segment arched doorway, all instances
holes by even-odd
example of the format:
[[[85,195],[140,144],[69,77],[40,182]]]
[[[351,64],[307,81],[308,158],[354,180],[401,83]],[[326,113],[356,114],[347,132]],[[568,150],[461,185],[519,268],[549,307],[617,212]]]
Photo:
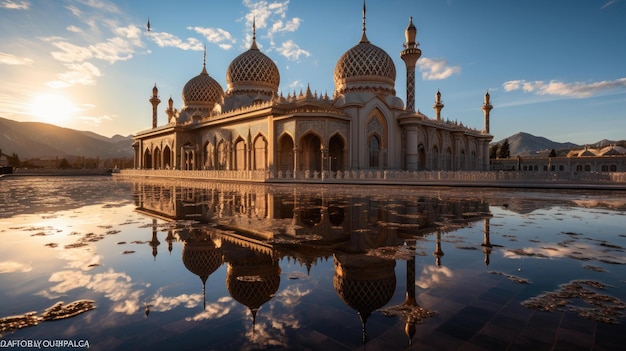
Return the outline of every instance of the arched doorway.
[[[161,161],[161,152],[159,148],[157,146],[154,151],[154,169],[160,169],[162,168]]]
[[[418,146],[418,170],[424,170],[426,167],[426,154],[424,145],[420,143]]]
[[[170,169],[172,165],[171,162],[171,151],[170,147],[166,145],[163,150],[163,167],[166,169]]]
[[[345,170],[343,157],[344,143],[343,138],[338,135],[334,135],[329,142],[329,169],[332,171]]]
[[[144,153],[143,168],[146,169],[151,169],[152,167],[152,155],[149,149],[146,149]]]
[[[246,168],[246,145],[244,140],[240,138],[235,142],[235,152],[234,169],[237,170],[245,170]]]
[[[320,138],[316,135],[312,133],[309,133],[301,138],[300,145],[301,155],[299,165],[301,170],[317,171],[321,171],[321,143]]]
[[[466,170],[466,158],[465,151],[463,150],[461,150],[460,155],[459,169],[462,170]]]
[[[280,137],[278,145],[278,156],[279,164],[278,170],[285,172],[286,171],[294,171],[294,158],[293,154],[294,148],[294,143],[292,138],[287,134],[285,134]]]
[[[254,142],[254,156],[252,168],[256,170],[262,170],[266,169],[267,161],[267,140],[262,136],[258,136]]]
[[[431,162],[432,166],[431,169],[434,170],[438,170],[439,168],[439,152],[437,146],[434,146],[432,149],[432,157]]]
[[[452,167],[452,152],[450,147],[447,147],[445,153],[445,165],[444,163],[445,170],[453,170]]]

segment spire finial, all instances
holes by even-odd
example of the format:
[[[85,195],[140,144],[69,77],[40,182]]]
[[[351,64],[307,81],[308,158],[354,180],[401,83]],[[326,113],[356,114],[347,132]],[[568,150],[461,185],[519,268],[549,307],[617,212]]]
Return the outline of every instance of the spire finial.
[[[253,29],[252,44],[250,49],[253,50],[258,50],[258,48],[256,42],[256,20],[254,15],[253,20]]]
[[[366,35],[366,5],[365,0],[363,1],[362,16],[362,36],[360,42],[361,43],[369,43],[369,41]]]
[[[203,62],[203,68],[201,74],[207,74],[208,76],[208,73],[206,69],[206,45],[204,45]]]

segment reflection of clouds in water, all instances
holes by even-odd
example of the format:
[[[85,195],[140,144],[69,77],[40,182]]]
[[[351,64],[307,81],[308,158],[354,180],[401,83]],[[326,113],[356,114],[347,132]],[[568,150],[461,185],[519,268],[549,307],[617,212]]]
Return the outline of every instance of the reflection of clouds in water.
[[[25,264],[13,261],[2,261],[4,262],[0,262],[0,274],[3,273],[23,273],[28,272],[32,270],[32,266],[28,265],[30,264]]]
[[[277,295],[273,301],[280,302],[286,307],[293,307],[297,306],[300,302],[301,298],[311,293],[311,289],[307,289],[301,292],[299,285],[293,285],[288,287],[283,290]]]
[[[232,309],[237,306],[236,302],[233,298],[229,297],[223,297],[213,303],[207,304],[204,311],[195,315],[191,317],[187,317],[185,321],[196,321],[217,319],[229,314]]]
[[[69,249],[60,251],[59,258],[66,260],[68,268],[78,268],[84,270],[88,270],[92,269],[95,265],[100,265],[103,257],[94,253],[90,247],[86,247],[85,249],[77,250],[73,250]]]
[[[592,245],[577,243],[569,247],[565,247],[558,244],[546,244],[541,247],[530,247],[515,249],[511,249],[504,251],[503,256],[505,258],[515,259],[528,258],[560,258],[567,257],[588,260],[599,260],[608,259],[611,261],[622,264],[626,264],[626,258],[621,255],[617,256],[607,254],[606,249],[599,250],[598,248]]]
[[[44,290],[38,294],[42,296],[55,296],[51,293],[63,294],[71,290],[79,288],[86,288],[98,293],[101,293],[112,301],[117,303],[113,305],[113,311],[129,314],[137,312],[140,307],[140,298],[144,290],[133,290],[134,286],[131,282],[132,278],[126,274],[113,271],[111,268],[108,272],[96,274],[92,276],[80,271],[61,271],[53,273],[49,279],[50,282],[56,282],[57,284],[49,288],[49,291]]]
[[[179,306],[179,305],[183,305],[187,308],[193,308],[197,306],[202,302],[203,298],[203,294],[182,294],[178,296],[166,297],[157,292],[152,298],[149,302],[151,311],[164,312],[171,310]]]
[[[428,265],[423,268],[420,278],[414,283],[419,287],[425,289],[433,286],[434,285],[441,284],[454,276],[453,272],[447,267],[438,267],[434,265]]]

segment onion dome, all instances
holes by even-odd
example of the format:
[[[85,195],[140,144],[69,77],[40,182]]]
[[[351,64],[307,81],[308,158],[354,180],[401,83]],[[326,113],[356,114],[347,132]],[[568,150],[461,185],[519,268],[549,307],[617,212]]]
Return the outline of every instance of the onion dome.
[[[206,49],[205,51],[205,57],[201,73],[187,82],[183,88],[182,97],[183,103],[185,107],[206,108],[212,109],[216,103],[223,101],[224,91],[220,84],[207,73],[206,66]]]
[[[334,73],[335,93],[340,94],[358,91],[363,91],[382,92],[395,95],[395,91],[394,87],[395,83],[396,73],[395,65],[391,57],[382,49],[370,43],[366,35],[365,24],[365,6],[363,12],[363,26],[361,39],[359,43],[348,50],[340,57],[335,67]]]
[[[226,72],[227,92],[229,94],[237,93],[258,94],[272,96],[277,93],[280,82],[280,75],[276,64],[267,56],[258,49],[256,42],[256,32],[255,25],[253,25],[253,37],[252,44],[249,50],[236,57],[230,64]]]

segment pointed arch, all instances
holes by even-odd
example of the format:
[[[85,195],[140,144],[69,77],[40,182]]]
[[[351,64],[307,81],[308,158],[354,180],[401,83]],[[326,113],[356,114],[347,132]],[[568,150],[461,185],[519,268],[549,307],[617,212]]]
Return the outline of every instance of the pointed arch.
[[[431,152],[431,169],[434,170],[438,170],[439,168],[439,150],[437,146],[433,146]]]
[[[329,156],[329,163],[328,168],[332,171],[344,170],[345,168],[344,162],[345,162],[344,158],[345,140],[339,133],[335,133],[330,139],[328,148]]]
[[[153,161],[154,167],[154,169],[161,169],[162,167],[161,160],[162,154],[160,148],[157,146],[154,150],[153,155],[154,163]]]
[[[254,152],[253,153],[252,169],[257,170],[263,170],[267,168],[267,152],[268,144],[267,140],[264,135],[258,134],[254,140],[253,143]]]
[[[229,153],[227,141],[223,140],[220,140],[220,141],[217,146],[217,158],[215,166],[220,170],[227,170],[228,168],[228,151]]]
[[[144,151],[143,162],[143,168],[146,169],[152,169],[153,165],[152,160],[152,154],[149,149],[147,149]]]
[[[452,151],[450,146],[448,146],[445,151],[444,156],[444,161],[443,159],[444,166],[443,164],[444,169],[449,171],[453,170],[452,163]]]
[[[278,166],[278,170],[283,172],[288,171],[294,171],[294,141],[291,135],[287,133],[284,133],[278,138],[277,157],[279,162]]]
[[[423,143],[418,144],[418,170],[424,170],[427,168],[426,159],[426,151],[425,147]]]
[[[381,168],[386,167],[387,162],[386,157],[386,151],[388,147],[388,125],[385,116],[377,106],[370,113],[366,121],[366,138],[368,154],[368,166],[372,168]]]
[[[233,170],[246,170],[247,152],[246,153],[247,146],[245,140],[240,136],[234,141],[234,151]]]
[[[207,141],[204,146],[203,148],[204,168],[204,169],[208,169],[210,170],[215,169],[215,146],[209,141]]]
[[[317,134],[312,132],[308,132],[300,138],[299,147],[299,169],[303,170],[316,171],[321,171],[322,167],[321,166],[322,159],[321,161],[321,138]]]

